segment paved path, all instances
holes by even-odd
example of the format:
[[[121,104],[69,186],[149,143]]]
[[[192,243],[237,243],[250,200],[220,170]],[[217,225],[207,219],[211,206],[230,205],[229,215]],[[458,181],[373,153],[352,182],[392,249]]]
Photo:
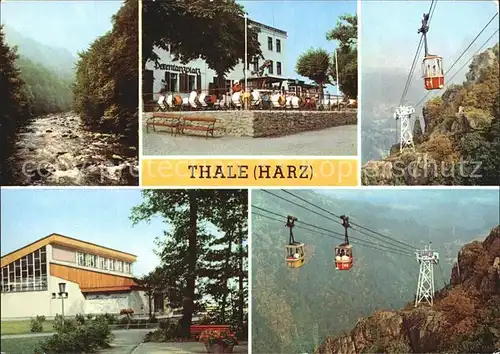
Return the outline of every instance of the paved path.
[[[146,132],[145,125],[143,129],[143,155],[156,156],[161,155],[165,156],[173,155],[280,155],[353,156],[357,154],[357,125],[346,125],[319,130],[300,133],[281,137],[271,138],[233,137],[210,138],[187,136],[172,136],[167,132]]]
[[[138,346],[131,354],[163,354],[167,353],[178,354],[206,353],[204,345],[198,342],[171,342],[167,343],[143,343]],[[233,353],[248,353],[248,347],[247,343],[241,343],[241,345],[234,347]]]
[[[100,351],[99,353],[104,354],[131,354],[136,348],[143,340],[146,334],[152,330],[150,329],[135,329],[131,330],[116,330],[112,332],[115,337],[111,344],[112,347],[108,349]]]

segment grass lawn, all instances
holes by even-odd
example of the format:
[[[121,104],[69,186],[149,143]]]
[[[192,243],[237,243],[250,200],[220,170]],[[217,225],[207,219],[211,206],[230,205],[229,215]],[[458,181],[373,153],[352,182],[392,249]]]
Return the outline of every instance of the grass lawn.
[[[19,338],[5,339],[1,339],[1,349],[3,353],[10,354],[34,354],[37,347],[39,343],[47,337],[36,337],[34,338]]]
[[[31,333],[31,322],[28,320],[21,321],[1,321],[1,335],[18,334],[24,334]],[[43,332],[53,332],[53,321],[46,320],[48,321],[43,322]]]

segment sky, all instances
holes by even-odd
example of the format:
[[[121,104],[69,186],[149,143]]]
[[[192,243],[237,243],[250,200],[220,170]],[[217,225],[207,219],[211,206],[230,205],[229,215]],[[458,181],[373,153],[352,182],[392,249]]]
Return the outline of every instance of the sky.
[[[292,78],[301,78],[310,81],[295,74],[295,65],[299,56],[311,48],[322,48],[332,53],[336,47],[336,42],[326,40],[326,33],[335,27],[337,22],[338,17],[344,14],[356,14],[357,10],[357,2],[352,0],[347,1],[331,0],[304,1],[300,0],[291,0],[287,1],[281,0],[266,1],[252,0],[243,1],[239,0],[238,3],[242,4],[249,15],[249,18],[267,25],[286,31],[288,35],[286,51],[287,61],[286,70],[286,75]],[[329,85],[327,90],[331,93],[336,93],[336,88]]]
[[[128,189],[124,187],[118,189],[29,189],[25,188],[17,189],[2,189],[1,196],[1,252],[2,256],[52,233],[57,233],[136,255],[138,260],[133,269],[134,275],[139,276],[150,271],[160,263],[153,251],[155,236],[163,236],[163,231],[170,228],[160,219],[153,219],[150,223],[142,222],[134,226],[129,218],[132,208],[142,202],[141,190],[135,189]]]
[[[360,64],[364,68],[400,68],[409,72],[421,36],[417,32],[420,27],[423,14],[428,12],[431,1],[363,1],[361,5],[360,46]],[[451,66],[498,10],[497,2],[492,0],[474,1],[452,0],[437,1],[430,23],[428,35],[429,53],[443,56],[443,64],[445,71]],[[498,28],[498,16],[481,35],[450,72],[451,76],[468,60]],[[424,55],[423,49],[418,62],[415,77],[420,80],[421,72],[420,65]],[[484,49],[498,42],[498,34],[495,35]],[[463,73],[456,76],[457,83],[463,78],[467,65]]]
[[[92,1],[88,0],[78,1],[39,1],[3,0],[1,4],[1,23],[10,26],[25,36],[30,37],[41,43],[54,47],[65,48],[75,56],[80,51],[85,50],[97,38],[112,29],[111,18],[123,4],[121,0],[102,0]]]
[[[435,199],[441,203],[460,204],[470,206],[474,204],[499,205],[499,193],[497,189],[488,189],[484,190],[476,189],[421,189],[417,188],[409,189],[358,189],[324,190],[326,189],[316,190],[320,193],[338,199],[343,199],[365,201],[375,203],[389,203],[392,205],[395,203],[417,204],[421,201],[430,202]]]

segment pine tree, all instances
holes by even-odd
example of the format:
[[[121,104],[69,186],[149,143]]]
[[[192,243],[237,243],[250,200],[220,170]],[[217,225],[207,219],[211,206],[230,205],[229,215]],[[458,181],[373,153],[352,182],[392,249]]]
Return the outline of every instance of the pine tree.
[[[10,48],[6,43],[2,25],[0,27],[0,128],[0,140],[2,144],[0,151],[0,184],[7,184],[4,182],[10,178],[7,175],[6,160],[9,155],[11,144],[17,128],[27,119],[30,109],[24,82],[21,77],[20,70],[16,67],[17,52],[16,48]]]
[[[161,260],[161,264],[154,273],[162,275],[154,278],[155,286],[167,293],[171,307],[183,306],[183,314],[180,324],[184,336],[189,336],[189,327],[192,322],[193,313],[199,310],[203,304],[203,295],[209,295],[217,299],[227,298],[227,291],[221,288],[217,288],[212,285],[218,282],[221,286],[231,278],[238,275],[242,280],[246,276],[241,269],[237,272],[229,268],[235,264],[233,256],[224,249],[220,252],[213,249],[215,245],[222,243],[228,245],[232,233],[227,233],[216,242],[214,232],[206,225],[210,225],[223,232],[236,226],[240,233],[235,233],[241,242],[246,241],[246,230],[247,208],[247,190],[197,190],[144,190],[144,201],[133,209],[131,217],[134,223],[150,219],[154,216],[159,216],[172,226],[172,232],[165,232],[158,244],[158,254]],[[239,308],[245,308],[245,294],[243,284],[239,296]],[[240,250],[238,257],[246,257],[246,253]]]

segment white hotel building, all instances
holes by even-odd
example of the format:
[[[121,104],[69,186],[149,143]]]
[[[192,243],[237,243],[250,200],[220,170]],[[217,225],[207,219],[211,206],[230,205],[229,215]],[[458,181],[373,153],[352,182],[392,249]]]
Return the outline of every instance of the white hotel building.
[[[173,55],[167,51],[157,48],[154,50],[161,59],[159,65],[155,66],[154,62],[150,61],[146,62],[146,68],[143,79],[143,94],[146,101],[156,99],[156,94],[167,84],[169,91],[179,93],[188,93],[194,90],[200,90],[207,93],[216,88],[217,76],[214,70],[210,69],[205,61],[201,59],[194,60],[185,65],[173,60]],[[247,79],[257,77],[251,73],[257,71],[266,59],[271,61],[271,65],[263,73],[271,78],[283,79],[287,78],[286,67],[286,46],[287,32],[249,19],[247,25],[259,28],[258,38],[264,59],[260,58],[256,61],[252,57],[248,59]],[[226,77],[226,87],[230,87],[232,82],[244,79],[244,62],[240,62]],[[241,38],[241,45],[244,46],[245,38]]]

